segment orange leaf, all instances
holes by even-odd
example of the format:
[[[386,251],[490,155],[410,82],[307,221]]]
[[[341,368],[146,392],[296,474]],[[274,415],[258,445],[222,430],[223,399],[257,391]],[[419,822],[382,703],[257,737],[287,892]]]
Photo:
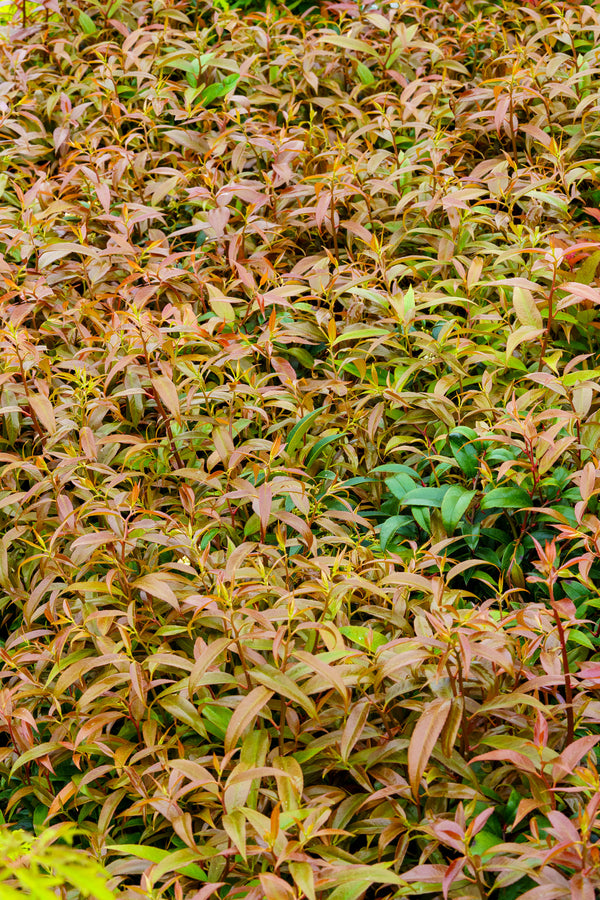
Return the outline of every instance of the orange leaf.
[[[31,407],[37,418],[49,433],[53,434],[56,430],[56,424],[53,407],[49,399],[42,394],[30,394],[28,399]]]
[[[163,404],[179,424],[181,420],[179,401],[177,390],[172,380],[164,376],[157,376],[152,378],[152,383]]]
[[[166,602],[175,608],[179,608],[178,600],[174,592],[168,583],[164,580],[165,576],[157,575],[146,575],[139,578],[134,582],[133,586],[153,596]]]
[[[343,761],[347,762],[350,752],[359,739],[367,720],[370,706],[368,699],[363,699],[354,705],[349,714],[343,731],[340,743],[340,754]]]
[[[442,730],[451,707],[451,700],[438,698],[425,706],[412,734],[408,751],[408,768],[410,785],[414,796],[418,796],[420,782],[436,742]]]
[[[273,692],[261,685],[248,693],[236,708],[227,727],[225,738],[225,752],[226,754],[236,746],[238,741],[245,730],[256,717],[260,711],[273,696]]]
[[[261,883],[262,891],[266,900],[294,900],[295,895],[293,889],[284,880],[273,874],[269,873],[260,873],[259,878]]]

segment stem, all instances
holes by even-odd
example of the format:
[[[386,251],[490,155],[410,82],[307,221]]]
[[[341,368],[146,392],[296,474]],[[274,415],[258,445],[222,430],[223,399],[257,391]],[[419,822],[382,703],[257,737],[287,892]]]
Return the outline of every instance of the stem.
[[[515,167],[515,170],[518,170],[518,155],[516,135],[516,130],[514,126],[514,111],[513,84],[511,84],[509,99],[509,106],[510,128],[514,163]]]
[[[573,701],[571,675],[567,653],[565,633],[558,611],[555,606],[553,585],[550,583],[549,588],[551,605],[560,643],[565,685],[565,692],[567,723],[567,744],[571,744],[574,739],[574,724]]]
[[[248,669],[247,664],[239,637],[239,633],[233,622],[233,618],[235,614],[233,610],[230,618],[230,622],[234,637],[234,641],[236,648],[239,657],[246,682],[246,686],[248,690],[251,690],[252,684]]]
[[[538,372],[542,370],[544,357],[548,340],[553,322],[553,299],[556,288],[557,268],[556,263],[553,270],[553,276],[552,283],[548,299],[548,322],[542,340],[539,363],[538,368]]]

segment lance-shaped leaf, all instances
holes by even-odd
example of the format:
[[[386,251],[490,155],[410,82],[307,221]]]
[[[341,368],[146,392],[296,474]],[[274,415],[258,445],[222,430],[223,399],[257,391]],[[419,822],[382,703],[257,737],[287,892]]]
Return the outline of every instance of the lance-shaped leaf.
[[[224,745],[225,753],[230,752],[237,744],[243,733],[273,696],[273,692],[264,686],[260,685],[248,693],[242,700],[234,711],[226,731]]]
[[[437,740],[440,735],[451,707],[452,700],[444,698],[438,698],[426,704],[415,726],[410,742],[408,752],[408,765],[409,781],[414,797],[418,797],[421,779]]]

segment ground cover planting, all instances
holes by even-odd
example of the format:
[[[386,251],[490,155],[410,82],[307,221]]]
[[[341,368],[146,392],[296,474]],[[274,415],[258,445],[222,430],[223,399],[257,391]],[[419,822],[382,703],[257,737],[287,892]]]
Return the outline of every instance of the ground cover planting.
[[[600,621],[600,280],[600,9],[597,4],[412,0],[249,6],[188,0],[47,0],[8,10],[0,55],[0,898],[164,900],[381,900],[421,897],[478,900],[593,900],[600,888]]]

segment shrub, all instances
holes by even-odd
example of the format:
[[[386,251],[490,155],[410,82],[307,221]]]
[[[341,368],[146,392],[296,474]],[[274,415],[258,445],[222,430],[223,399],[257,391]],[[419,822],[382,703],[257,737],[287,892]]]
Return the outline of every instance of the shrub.
[[[205,900],[351,900],[431,895],[456,898],[591,898],[599,885],[597,768],[599,659],[598,363],[598,12],[595,6],[468,2],[331,3],[303,16],[279,6],[249,13],[203,3],[29,3],[1,46],[0,275],[0,577],[2,621],[0,796],[10,826],[32,832],[55,826],[78,826],[78,850],[100,861],[121,896]]]

